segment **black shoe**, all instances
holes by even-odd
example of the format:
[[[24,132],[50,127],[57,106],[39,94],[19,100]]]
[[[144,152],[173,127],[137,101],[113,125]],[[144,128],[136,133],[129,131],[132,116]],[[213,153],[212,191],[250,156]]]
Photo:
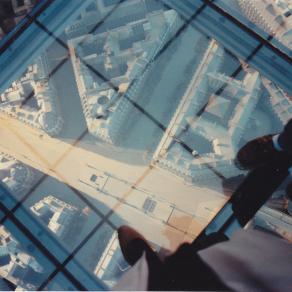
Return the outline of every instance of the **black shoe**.
[[[265,164],[275,161],[275,162],[279,161],[279,162],[283,160],[287,154],[283,151],[279,151],[275,149],[272,139],[274,135],[267,135],[262,137],[255,139],[251,141],[246,144],[238,151],[235,162],[238,168],[243,169],[252,169]]]
[[[141,257],[145,252],[146,256],[151,254],[152,255],[156,254],[143,236],[135,230],[127,226],[123,226],[118,229],[118,237],[121,249],[122,252],[125,259],[130,265],[134,265]]]

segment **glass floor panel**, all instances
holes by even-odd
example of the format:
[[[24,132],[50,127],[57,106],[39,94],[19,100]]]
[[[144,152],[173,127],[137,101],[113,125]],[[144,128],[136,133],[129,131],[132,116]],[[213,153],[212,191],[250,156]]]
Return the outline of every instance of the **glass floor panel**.
[[[249,51],[250,57],[243,59],[229,50],[218,40],[200,29],[200,25],[169,6],[171,1],[141,0],[98,0],[94,1],[75,1],[76,10],[56,1],[45,1],[48,9],[32,14],[33,23],[21,34],[30,33],[22,50],[15,48],[22,35],[15,37],[10,54],[18,63],[17,69],[7,68],[7,75],[13,82],[6,86],[1,82],[0,104],[0,179],[10,192],[10,196],[0,195],[1,225],[14,229],[8,223],[11,218],[31,227],[30,235],[36,238],[42,250],[53,252],[58,259],[37,288],[63,290],[102,289],[106,286],[111,287],[128,268],[118,246],[116,229],[125,223],[137,229],[157,248],[176,249],[180,243],[194,240],[228,201],[247,173],[237,167],[234,161],[238,149],[250,140],[262,135],[279,132],[292,116],[292,99],[288,92],[280,87],[277,80],[270,80],[248,62],[267,51]],[[23,280],[16,278],[11,281],[14,285],[34,290]],[[267,216],[272,216],[269,209],[256,219],[263,226]],[[207,7],[203,2],[195,13],[200,14]],[[64,11],[63,18],[57,14],[58,4]],[[56,22],[50,22],[51,13],[56,13]],[[1,51],[6,54],[5,41]],[[213,1],[223,5],[224,1]]]

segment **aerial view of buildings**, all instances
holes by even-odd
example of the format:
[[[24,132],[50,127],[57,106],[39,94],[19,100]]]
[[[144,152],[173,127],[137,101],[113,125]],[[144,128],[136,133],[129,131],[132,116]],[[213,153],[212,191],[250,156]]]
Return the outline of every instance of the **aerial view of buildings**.
[[[34,183],[36,174],[34,170],[30,167],[23,164],[12,157],[3,153],[0,153],[0,179],[7,187],[11,192],[17,196],[19,196],[28,191]]]
[[[113,286],[119,278],[123,272],[125,272],[129,267],[122,254],[119,245],[117,234],[118,233],[114,232],[107,245],[104,251],[95,268],[94,273],[98,278],[103,280],[108,286],[113,287]]]
[[[29,67],[27,71],[21,79],[14,82],[10,88],[0,95],[0,110],[20,120],[21,121],[39,129],[50,135],[57,135],[62,129],[63,122],[58,104],[57,92],[56,91],[53,83],[49,76],[48,62],[46,54],[43,54]]]
[[[0,249],[1,253],[0,258],[0,276],[6,280],[6,285],[5,290],[35,290],[42,282],[46,276],[44,273],[43,267],[37,262],[35,258],[25,251],[20,242],[17,241],[10,232],[5,229],[4,226],[0,226]]]
[[[238,3],[243,14],[251,21],[258,26],[263,29],[268,33],[272,35],[278,40],[286,46],[291,49],[292,47],[292,21],[291,17],[292,11],[292,5],[291,1],[279,0],[260,1],[244,0],[237,0]]]
[[[170,37],[174,35],[181,22],[176,12],[171,10],[167,11],[160,10],[156,11],[152,11],[146,6],[139,5],[139,2],[133,1],[131,5],[119,13],[119,19],[109,20],[103,30],[71,39],[69,43],[74,72],[88,128],[90,133],[104,141],[110,143],[114,143],[118,138],[121,129],[127,120],[128,115],[130,114],[131,104],[129,100],[136,102],[139,95],[139,91],[144,78],[143,75],[147,75],[147,67],[154,59],[160,49]]]
[[[239,172],[233,163],[233,159],[238,149],[239,143],[247,126],[247,124],[260,97],[261,91],[261,81],[258,73],[249,69],[241,81],[220,73],[220,68],[225,51],[214,42],[212,42],[207,50],[200,67],[190,84],[188,89],[183,97],[175,115],[159,145],[154,156],[154,161],[160,166],[171,171],[187,180],[194,181],[202,179],[209,179],[210,168],[214,168],[218,172],[226,176],[235,175]],[[177,144],[173,146],[173,139],[178,138],[191,148],[192,152],[189,151]],[[205,104],[207,104],[202,115],[198,119],[196,116],[200,110]],[[224,88],[218,95],[217,93],[220,88]],[[214,171],[213,175],[217,175]]]
[[[41,55],[33,60],[21,77],[13,82],[10,87],[0,93],[0,180],[17,200],[24,197],[21,202],[26,212],[60,244],[88,272],[112,287],[128,268],[119,248],[116,228],[126,223],[136,228],[149,238],[153,244],[173,250],[183,241],[192,241],[213,218],[230,197],[224,182],[234,179],[234,188],[247,173],[236,166],[234,159],[238,150],[248,141],[262,135],[279,132],[292,116],[292,97],[275,83],[263,76],[244,60],[240,60],[228,51],[218,42],[191,25],[184,29],[186,22],[175,10],[170,9],[160,1],[152,0],[93,0],[66,29],[55,33],[49,47],[45,47]],[[13,236],[11,232],[0,226],[0,275],[9,281],[9,285],[25,290],[35,290],[45,279],[44,267]],[[285,46],[291,47],[291,5],[285,0],[266,1],[233,0],[234,7],[239,13],[272,35]],[[258,213],[253,221],[254,225],[280,234],[292,241],[291,218],[292,197],[284,194],[282,186]],[[0,39],[31,10],[38,1],[12,1],[5,8],[7,19],[0,18]],[[56,280],[54,288],[61,290],[63,285]]]
[[[291,117],[292,111],[292,97],[287,95],[284,91],[275,84],[272,82],[264,78],[262,78],[263,83],[270,96],[268,101],[270,107],[281,122],[284,126],[288,121]]]
[[[66,203],[60,200],[53,196],[48,196],[43,199],[35,204],[30,208],[31,210],[48,228],[50,230],[63,242],[69,246],[73,244],[79,234],[78,230],[82,229],[87,220],[86,210],[83,212],[76,207]]]

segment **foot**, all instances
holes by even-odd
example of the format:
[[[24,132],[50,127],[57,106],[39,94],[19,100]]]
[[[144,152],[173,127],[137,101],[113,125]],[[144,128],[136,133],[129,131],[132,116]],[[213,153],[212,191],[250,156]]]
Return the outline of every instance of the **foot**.
[[[273,143],[272,139],[274,135],[267,135],[262,137],[255,139],[251,141],[246,144],[238,151],[235,162],[238,167],[242,169],[252,169],[259,166],[266,164],[270,162],[279,160],[283,156],[284,152],[276,150]]]
[[[142,235],[133,229],[127,226],[123,226],[118,229],[118,237],[121,249],[121,250],[126,261],[131,265],[133,265],[140,259],[144,252],[150,254],[155,253]]]

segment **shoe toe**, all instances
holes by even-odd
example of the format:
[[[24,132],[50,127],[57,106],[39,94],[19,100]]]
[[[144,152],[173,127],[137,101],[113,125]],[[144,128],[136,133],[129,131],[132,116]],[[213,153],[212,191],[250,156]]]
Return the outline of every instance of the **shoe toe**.
[[[118,237],[122,253],[123,253],[124,257],[126,260],[130,265],[134,265],[138,259],[142,256],[143,252],[146,251],[151,250],[151,249],[146,240],[142,235],[130,227],[126,226],[122,226],[117,230],[118,233]]]

